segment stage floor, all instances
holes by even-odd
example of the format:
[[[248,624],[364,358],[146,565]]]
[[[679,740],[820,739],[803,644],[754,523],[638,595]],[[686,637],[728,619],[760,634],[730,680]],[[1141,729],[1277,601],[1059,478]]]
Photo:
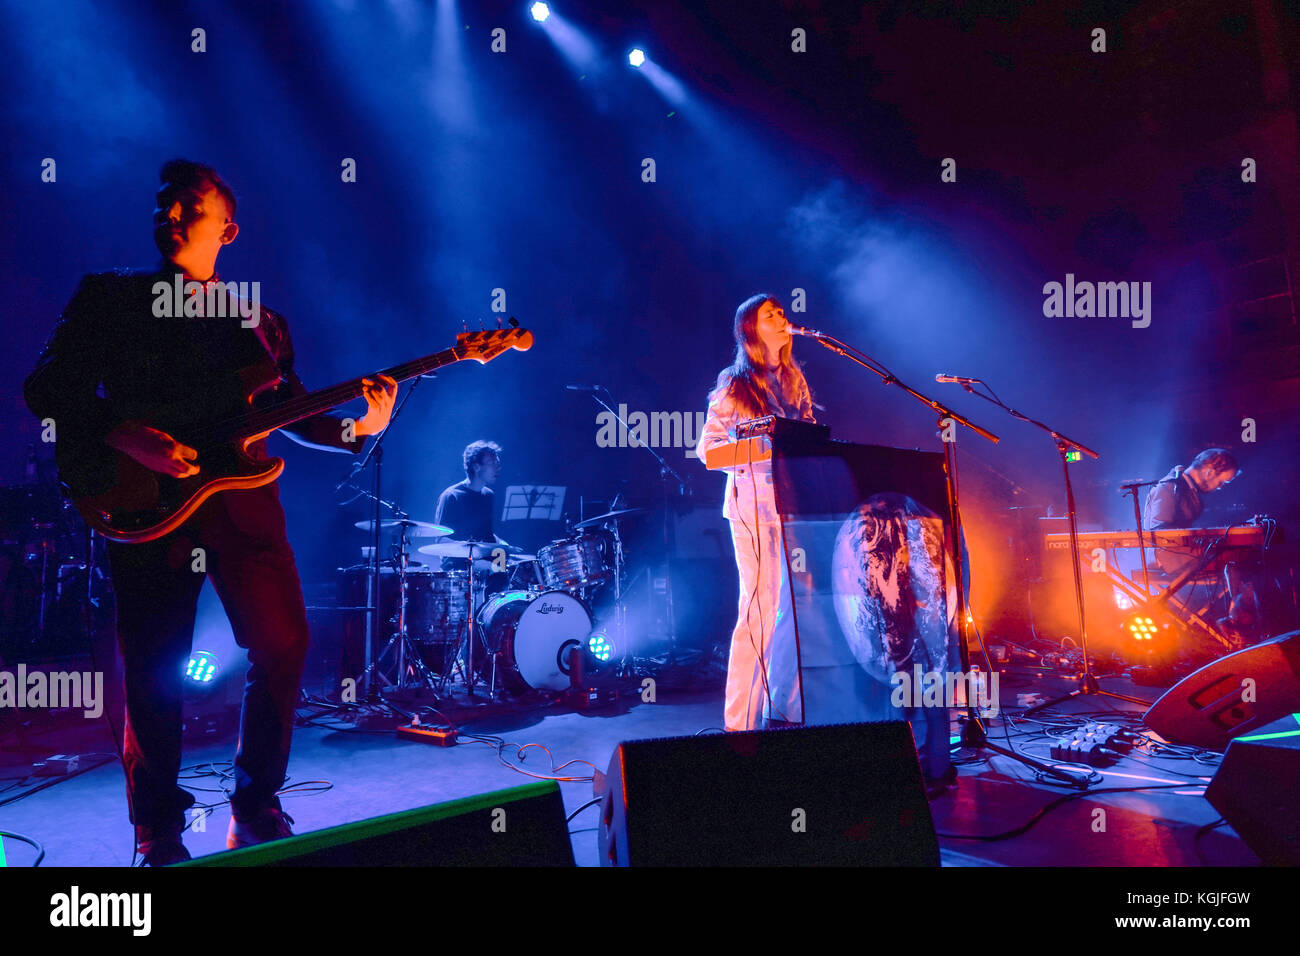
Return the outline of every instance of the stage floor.
[[[539,776],[552,775],[551,761],[543,747],[528,747],[520,764],[513,745],[541,744],[558,765],[580,759],[604,771],[618,742],[629,739],[690,735],[721,726],[721,692],[661,693],[656,703],[631,702],[612,710],[581,713],[556,708],[477,718],[466,728],[510,742],[501,758],[493,745],[468,742],[446,749],[401,739],[388,732],[339,732],[319,726],[301,726],[295,732],[288,787],[302,789],[281,798],[299,833],[526,783],[532,779],[503,764],[502,759]],[[976,834],[995,835],[1024,825],[1043,806],[1071,791],[1035,782],[1033,769],[987,750],[956,753],[959,775],[956,786],[931,801],[946,866],[1139,866],[1258,865],[1258,859],[1227,826],[1197,833],[1219,816],[1198,792],[1214,771],[1212,764],[1129,755],[1101,773],[1099,788],[1186,783],[1173,789],[1114,794],[1090,793],[1060,805],[1021,835],[993,842],[956,838]],[[44,866],[96,867],[129,865],[133,845],[121,770],[115,758],[99,767],[0,808],[0,828],[32,836],[46,847]],[[73,736],[68,728],[31,724],[17,748],[12,727],[6,728],[0,766],[0,803],[30,788],[31,782],[16,784],[34,761],[55,753],[112,750],[103,720]],[[208,802],[223,802],[222,779],[211,771],[230,767],[234,736],[187,745],[183,765],[201,774],[182,781]],[[581,810],[570,824],[575,860],[581,866],[597,866],[597,807]],[[990,722],[990,739],[1006,748],[1005,731],[1015,746],[1050,764],[1047,742],[1028,736],[1038,726],[1019,719],[1013,727],[1000,719]],[[223,851],[230,810],[223,805],[206,818],[204,831],[187,833],[186,843],[194,857]],[[1142,708],[1106,698],[1090,698],[1062,704],[1056,713],[1140,712]],[[569,814],[594,797],[591,781],[560,784]],[[23,866],[33,856],[28,848],[6,839],[9,866]],[[1108,689],[1154,699],[1156,691],[1108,679]],[[1065,681],[1037,680],[1032,689],[1049,694],[1071,688]],[[592,767],[576,762],[559,773],[590,778]],[[1025,683],[1005,680],[1001,692],[1013,702]]]

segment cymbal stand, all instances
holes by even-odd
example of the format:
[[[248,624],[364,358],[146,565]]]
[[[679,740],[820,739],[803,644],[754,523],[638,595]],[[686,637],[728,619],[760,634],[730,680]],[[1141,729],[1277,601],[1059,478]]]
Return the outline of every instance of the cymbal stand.
[[[381,651],[366,663],[362,676],[368,681],[372,672],[376,670],[391,650],[396,650],[396,680],[391,680],[379,670],[379,675],[385,682],[385,690],[392,689],[398,691],[414,689],[420,687],[420,680],[407,680],[408,656],[412,667],[419,672],[425,686],[436,693],[437,689],[432,673],[410,639],[407,622],[408,590],[407,578],[410,546],[406,525],[399,525],[400,535],[395,558],[398,568],[398,602],[396,619],[389,621],[397,627]],[[409,517],[403,512],[395,510],[394,515],[398,518]],[[377,592],[371,598],[374,607],[378,607]],[[383,690],[377,692],[378,699],[383,700]]]
[[[689,484],[663,457],[645,442],[635,440],[636,447],[643,448],[656,459],[659,465],[659,476],[663,493],[665,562],[664,571],[664,611],[669,651],[666,666],[671,666],[675,663],[677,644],[672,579],[672,565],[675,554],[675,509],[670,491],[670,478],[677,482],[677,497],[684,497],[690,494]],[[596,391],[591,392],[592,398],[612,415],[627,431],[630,440],[635,433],[618,411],[601,397],[602,393],[613,403],[613,397],[605,387],[599,386]]]
[[[382,507],[398,514],[399,510],[393,502],[384,501],[381,494],[382,478],[383,442],[421,380],[437,377],[431,373],[414,378],[404,397],[395,405],[387,425],[374,439],[364,454],[355,460],[347,475],[336,486],[336,492],[348,487],[358,493],[339,505],[341,507],[364,495],[372,500],[372,542],[367,600],[366,631],[364,642],[364,667],[362,673],[362,699],[372,700],[371,674],[378,661],[373,655],[373,645],[380,632],[380,596],[381,574],[380,549]],[[372,489],[367,491],[356,484],[355,479],[373,460]]]
[[[612,543],[613,575],[612,580],[614,588],[613,619],[609,627],[611,632],[609,636],[615,648],[620,654],[621,667],[625,670],[631,660],[627,635],[627,609],[623,597],[623,581],[625,561],[619,524],[620,518],[611,518],[599,527],[610,534]],[[595,597],[606,582],[600,582],[582,587],[581,597],[591,610],[594,606]],[[617,510],[621,493],[611,500],[610,509]]]
[[[612,523],[613,527],[614,549],[614,616],[615,646],[621,650],[625,662],[631,657],[627,637],[627,610],[622,596],[624,564],[622,541],[617,518]]]
[[[467,558],[468,570],[466,598],[468,614],[466,631],[465,676],[466,692],[469,697],[475,697],[474,685],[476,681],[474,666],[474,647],[478,633],[476,618],[478,609],[475,604],[475,547],[479,543],[471,540],[467,544]],[[494,693],[495,673],[489,689],[490,696]]]
[[[425,684],[431,690],[436,688],[430,672],[419,653],[410,640],[407,621],[408,591],[407,577],[409,564],[410,544],[407,525],[401,524],[399,528],[399,542],[396,555],[398,566],[399,598],[397,612],[397,630],[390,643],[397,642],[398,679],[395,684],[398,690],[406,689],[407,661],[408,651]],[[400,512],[395,515],[400,518],[410,517]],[[411,686],[418,686],[418,682],[413,681]]]

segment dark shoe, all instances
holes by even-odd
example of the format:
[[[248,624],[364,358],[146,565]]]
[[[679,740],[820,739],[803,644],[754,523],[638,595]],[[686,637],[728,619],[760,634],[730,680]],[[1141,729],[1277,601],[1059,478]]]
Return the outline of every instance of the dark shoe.
[[[252,822],[242,822],[232,817],[227,840],[228,849],[238,849],[292,836],[293,832],[290,826],[294,820],[286,813],[277,809],[263,810]]]
[[[191,856],[182,841],[182,829],[177,827],[167,827],[153,828],[139,825],[136,829],[138,846],[138,852],[143,858],[142,866],[157,867],[190,860]]]

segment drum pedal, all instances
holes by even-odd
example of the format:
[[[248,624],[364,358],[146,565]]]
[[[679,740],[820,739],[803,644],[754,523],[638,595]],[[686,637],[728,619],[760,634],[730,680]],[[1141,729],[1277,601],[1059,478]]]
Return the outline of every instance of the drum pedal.
[[[396,728],[397,735],[404,737],[443,747],[449,747],[457,744],[458,730],[439,728],[430,725],[416,724],[413,725],[401,725]]]

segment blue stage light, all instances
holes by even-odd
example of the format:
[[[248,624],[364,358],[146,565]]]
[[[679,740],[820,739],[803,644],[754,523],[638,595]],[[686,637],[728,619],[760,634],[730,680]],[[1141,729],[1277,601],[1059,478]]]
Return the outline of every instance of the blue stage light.
[[[634,67],[640,67],[645,63],[646,57],[643,50],[635,48],[629,52],[628,57],[629,64]]]
[[[219,667],[217,659],[214,655],[206,651],[197,651],[190,657],[186,668],[185,679],[191,683],[201,685],[211,684]]]
[[[606,663],[611,660],[614,655],[614,645],[603,632],[596,632],[589,637],[588,648],[594,658],[602,663]]]
[[[533,19],[538,22],[542,22],[546,21],[550,14],[549,8],[547,4],[543,2],[535,2],[530,8],[530,12]]]

